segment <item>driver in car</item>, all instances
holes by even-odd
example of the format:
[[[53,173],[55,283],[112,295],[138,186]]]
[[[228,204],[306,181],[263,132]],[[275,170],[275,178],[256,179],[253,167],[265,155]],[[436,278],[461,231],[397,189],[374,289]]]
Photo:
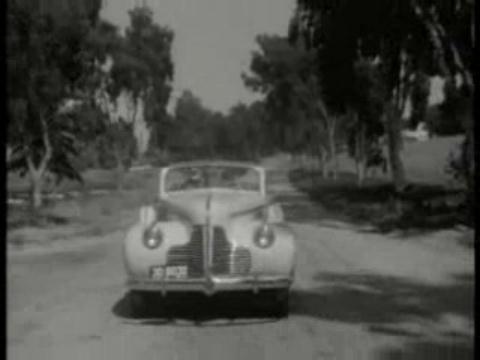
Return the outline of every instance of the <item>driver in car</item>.
[[[192,169],[192,173],[189,178],[188,181],[188,187],[191,188],[201,188],[204,184],[204,179],[200,170],[198,169]]]

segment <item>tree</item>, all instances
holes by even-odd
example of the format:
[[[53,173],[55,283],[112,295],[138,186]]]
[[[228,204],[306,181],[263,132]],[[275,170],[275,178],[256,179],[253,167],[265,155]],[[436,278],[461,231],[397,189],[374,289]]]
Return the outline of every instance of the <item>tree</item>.
[[[132,128],[133,124],[121,119],[112,123],[108,123],[103,133],[99,136],[98,141],[99,149],[104,157],[101,161],[115,164],[117,172],[117,190],[121,191],[123,187],[124,178],[126,170],[131,164],[131,162],[135,155],[136,147]]]
[[[338,167],[337,148],[339,145],[339,129],[341,121],[346,118],[331,110],[325,100],[326,98],[323,89],[321,85],[321,81],[315,69],[311,69],[312,73],[306,77],[306,80],[299,82],[296,89],[296,94],[299,98],[302,107],[311,119],[314,129],[312,133],[317,138],[316,142],[321,156],[322,174],[324,178],[331,174],[334,180],[338,178]]]
[[[168,101],[173,73],[173,66],[170,53],[173,34],[170,30],[154,23],[152,10],[145,6],[133,8],[130,12],[130,25],[126,30],[125,37],[119,34],[117,28],[101,20],[89,37],[89,44],[99,65],[95,87],[95,102],[105,115],[103,131],[91,135],[91,145],[100,155],[98,162],[107,167],[113,166],[117,169],[118,189],[122,188],[124,173],[133,156],[137,157],[142,154],[144,144],[135,138],[141,119],[145,120],[150,137],[146,149],[155,152],[154,146],[160,147],[165,138],[164,133],[169,122],[165,109]],[[137,149],[131,149],[132,140]]]
[[[139,109],[139,102],[143,100],[144,108],[143,118],[154,135],[153,144],[160,146],[161,127],[165,125],[166,113],[166,107],[169,99],[173,77],[173,63],[171,57],[171,49],[173,38],[173,32],[169,29],[156,24],[153,19],[153,12],[146,5],[132,9],[129,13],[130,17],[130,25],[126,30],[125,37],[117,41],[118,45],[112,54],[113,60],[113,66],[110,73],[111,79],[108,89],[109,94],[113,102],[123,92],[127,93],[131,99],[134,109],[131,119],[125,120],[135,122],[136,114]]]
[[[416,129],[419,123],[425,121],[427,113],[428,103],[428,99],[430,91],[430,80],[428,76],[424,72],[419,72],[415,77],[412,84],[411,96],[411,100],[412,112],[411,112],[409,125],[411,129]]]
[[[385,91],[379,69],[375,63],[368,59],[360,58],[354,65],[354,77],[352,87],[352,96],[349,102],[350,130],[348,134],[350,138],[350,152],[355,159],[357,171],[357,184],[362,187],[366,174],[367,166],[370,154],[380,147],[379,139],[385,132],[382,116],[384,112],[385,96]]]
[[[447,2],[436,0],[419,0],[401,1],[369,0],[360,2],[352,0],[336,1],[324,1],[298,0],[297,12],[292,22],[291,33],[293,37],[300,38],[319,51],[319,65],[321,73],[326,75],[327,92],[340,101],[339,105],[346,107],[352,100],[353,95],[349,87],[354,77],[354,64],[361,57],[378,61],[383,74],[386,91],[385,121],[389,148],[389,156],[393,179],[397,191],[401,191],[406,185],[405,173],[400,155],[401,145],[401,117],[416,74],[425,73],[430,75],[439,74],[449,77],[459,73],[462,78],[464,86],[471,90],[473,86],[471,73],[473,34],[473,1],[463,0]]]
[[[42,191],[47,170],[60,176],[81,180],[80,174],[72,167],[71,158],[76,155],[75,136],[77,125],[68,114],[68,101],[82,96],[88,83],[87,79],[94,65],[86,47],[86,40],[92,25],[88,17],[79,15],[63,16],[60,20],[47,12],[39,12],[28,3],[13,1],[8,6],[7,49],[8,72],[7,76],[8,102],[8,110],[11,119],[8,126],[8,142],[12,149],[12,158],[8,168],[30,175],[32,204],[36,209],[42,205]]]
[[[322,158],[322,173],[326,173],[327,161],[333,162],[333,173],[335,178],[337,173],[336,158],[336,150],[337,144],[336,131],[340,117],[331,112],[328,105],[325,101],[320,79],[314,68],[315,53],[302,46],[292,46],[286,38],[264,35],[256,38],[261,51],[253,54],[250,68],[252,75],[243,75],[246,86],[253,90],[264,94],[266,107],[269,111],[272,122],[271,127],[277,146],[282,150],[295,153],[303,153],[307,152]]]
[[[465,133],[465,128],[468,118],[472,116],[472,96],[465,96],[452,79],[445,81],[444,88],[444,101],[436,107],[438,108],[437,117],[433,120],[432,129],[437,135],[456,135]]]
[[[71,15],[75,17],[85,17],[93,24],[98,20],[98,16],[101,9],[102,0],[10,0],[8,1],[16,6],[20,6],[34,13],[41,15],[48,15],[60,20]]]
[[[271,144],[269,141],[270,135],[266,127],[267,116],[263,102],[257,101],[249,105],[243,103],[239,103],[231,107],[227,116],[223,119],[219,119],[220,125],[223,128],[224,138],[222,142],[224,148],[229,155],[237,158],[241,158],[247,160],[255,160],[259,158],[261,154],[267,153]]]
[[[174,124],[168,140],[168,146],[175,151],[183,156],[190,156],[195,155],[198,157],[212,156],[214,147],[213,130],[210,125],[210,120],[212,116],[211,111],[204,106],[199,98],[194,95],[191,91],[187,90],[182,93],[177,102],[174,112]]]
[[[244,83],[248,88],[265,96],[266,105],[271,115],[272,122],[271,126],[272,134],[279,149],[291,152],[297,151],[303,142],[306,129],[302,129],[299,120],[299,114],[298,97],[294,97],[294,89],[298,81],[299,68],[304,55],[289,45],[285,38],[278,36],[261,35],[256,38],[261,51],[254,52],[252,58],[250,66],[250,74],[243,74]]]

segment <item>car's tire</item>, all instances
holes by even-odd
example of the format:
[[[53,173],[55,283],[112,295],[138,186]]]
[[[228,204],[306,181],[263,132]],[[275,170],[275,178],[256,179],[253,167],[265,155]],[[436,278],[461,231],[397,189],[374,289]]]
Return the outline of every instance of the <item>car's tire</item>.
[[[132,317],[138,317],[144,315],[148,310],[151,300],[151,294],[147,292],[141,291],[131,291],[129,298],[129,312]]]
[[[281,289],[283,290],[278,290],[276,298],[275,314],[277,318],[283,318],[288,317],[289,311],[289,289]]]
[[[269,305],[269,314],[276,318],[283,318],[288,317],[289,311],[289,289],[277,289],[275,290],[271,290],[267,292],[268,299]]]

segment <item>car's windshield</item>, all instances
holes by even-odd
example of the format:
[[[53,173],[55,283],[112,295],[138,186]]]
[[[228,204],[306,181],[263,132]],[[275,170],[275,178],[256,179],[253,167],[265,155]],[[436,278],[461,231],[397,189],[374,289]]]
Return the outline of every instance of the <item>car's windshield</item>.
[[[252,167],[220,165],[203,165],[201,166],[186,166],[176,167],[169,169],[164,178],[164,192],[192,190],[197,189],[216,188],[231,189],[251,191],[260,191],[260,183],[261,181],[259,171]]]

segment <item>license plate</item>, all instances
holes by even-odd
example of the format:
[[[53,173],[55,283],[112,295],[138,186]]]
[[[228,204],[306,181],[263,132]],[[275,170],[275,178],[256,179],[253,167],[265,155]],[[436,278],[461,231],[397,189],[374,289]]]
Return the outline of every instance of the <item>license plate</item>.
[[[182,279],[187,278],[188,270],[187,266],[167,266],[165,269],[166,278],[171,279]]]
[[[151,278],[156,280],[160,280],[164,278],[164,268],[162,267],[152,267],[151,270]]]

